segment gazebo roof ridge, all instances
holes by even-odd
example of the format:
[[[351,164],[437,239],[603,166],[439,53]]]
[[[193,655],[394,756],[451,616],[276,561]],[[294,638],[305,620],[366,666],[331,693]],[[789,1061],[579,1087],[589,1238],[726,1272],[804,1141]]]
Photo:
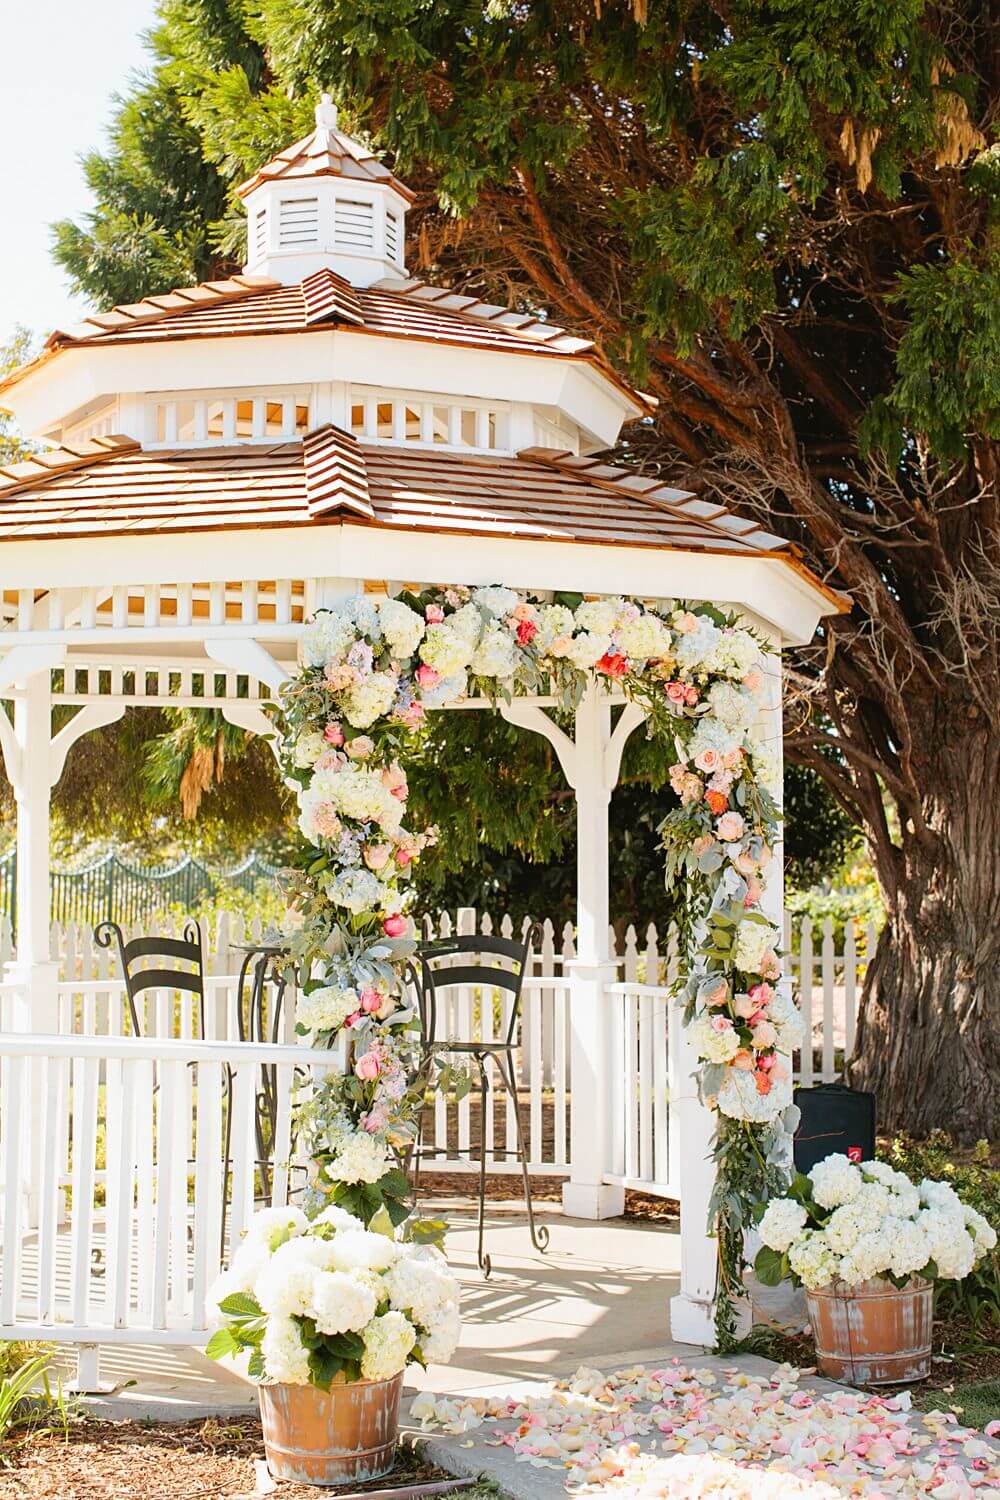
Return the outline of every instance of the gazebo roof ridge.
[[[315,111],[315,128],[306,135],[280,151],[262,165],[236,188],[237,197],[246,198],[264,183],[279,179],[298,181],[327,176],[343,177],[390,187],[411,203],[417,196],[407,185],[400,181],[372,150],[339,128],[337,109],[328,93],[323,93]]]

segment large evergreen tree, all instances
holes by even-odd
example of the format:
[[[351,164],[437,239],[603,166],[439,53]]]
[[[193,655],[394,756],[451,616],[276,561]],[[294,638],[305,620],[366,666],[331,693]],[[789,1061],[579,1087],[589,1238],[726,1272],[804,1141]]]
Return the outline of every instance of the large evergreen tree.
[[[1000,496],[997,483],[1000,430],[1000,147],[997,136],[1000,30],[994,8],[967,1],[890,0],[862,7],[850,0],[631,1],[453,0],[170,0],[159,33],[155,89],[164,139],[199,143],[161,205],[135,187],[157,177],[152,142],[128,131],[128,101],[110,158],[91,174],[102,200],[88,232],[98,251],[83,267],[73,233],[63,228],[58,254],[89,290],[117,295],[116,266],[169,257],[159,244],[186,245],[192,270],[204,264],[194,224],[215,216],[207,242],[219,254],[235,249],[232,211],[220,205],[223,188],[285,141],[320,86],[334,88],[352,125],[366,125],[417,189],[422,266],[585,330],[661,400],[655,432],[642,442],[641,462],[663,465],[674,481],[754,512],[797,543],[813,569],[852,595],[854,607],[793,661],[788,747],[866,827],[891,916],[868,979],[852,1079],[877,1090],[883,1122],[921,1130],[944,1119],[964,1136],[996,1132],[1000,1109],[1000,799]],[[185,188],[199,199],[186,217]]]

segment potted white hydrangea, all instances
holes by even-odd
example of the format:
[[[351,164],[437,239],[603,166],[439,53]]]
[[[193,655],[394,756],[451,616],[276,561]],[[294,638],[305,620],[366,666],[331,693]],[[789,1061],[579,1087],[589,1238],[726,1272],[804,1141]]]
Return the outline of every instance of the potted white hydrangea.
[[[206,1347],[211,1358],[249,1354],[248,1374],[257,1382],[268,1465],[274,1477],[326,1485],[377,1478],[393,1466],[402,1375],[407,1363],[447,1362],[459,1337],[458,1284],[435,1245],[399,1241],[389,1233],[374,1232],[349,1212],[331,1205],[311,1221],[294,1206],[258,1211],[229,1266],[209,1292],[208,1309],[223,1320]]]
[[[961,1201],[950,1184],[926,1179],[917,1184],[884,1162],[853,1164],[845,1155],[833,1154],[794,1179],[787,1196],[770,1200],[763,1210],[758,1225],[762,1245],[754,1265],[759,1281],[774,1286],[786,1277],[805,1289],[819,1364],[828,1375],[865,1384],[892,1383],[926,1378],[930,1371],[933,1281],[941,1279],[962,1280],[997,1243],[996,1231],[981,1214]]]

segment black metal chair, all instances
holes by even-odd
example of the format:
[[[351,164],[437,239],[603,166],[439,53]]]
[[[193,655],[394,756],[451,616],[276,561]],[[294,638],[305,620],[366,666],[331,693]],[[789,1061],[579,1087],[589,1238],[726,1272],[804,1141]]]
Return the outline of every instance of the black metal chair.
[[[126,941],[120,926],[112,921],[101,922],[94,930],[95,941],[101,948],[109,948],[113,940],[117,943],[118,953],[134,1036],[143,1037],[144,1029],[139,1018],[138,1000],[143,991],[151,989],[183,990],[198,997],[198,1020],[200,1036],[205,1037],[204,960],[201,928],[197,921],[189,918],[185,923],[182,939],[160,936],[141,937]],[[147,967],[137,967],[137,961],[143,959],[162,960]],[[178,963],[194,966],[189,968],[175,967]],[[170,967],[165,966],[166,959],[175,961]]]
[[[517,1089],[515,1054],[521,1010],[520,1006],[522,985],[530,966],[532,947],[541,934],[534,925],[520,942],[493,936],[462,936],[423,943],[416,954],[414,968],[420,1024],[420,1078],[430,1080],[437,1059],[449,1056],[469,1059],[478,1070],[480,1103],[478,1262],[484,1276],[490,1276],[491,1262],[484,1248],[485,1189],[488,1151],[501,1156],[509,1155],[506,1149],[497,1150],[493,1141],[487,1141],[487,1100],[490,1082],[487,1064],[492,1059],[500,1086],[512,1101],[517,1143],[515,1153],[521,1165],[526,1208],[532,1244],[542,1253],[550,1242],[547,1227],[536,1224],[532,1204],[525,1137]],[[438,1000],[443,990],[458,986],[482,988],[484,1005],[491,1002],[488,994],[497,988],[509,995],[509,1016],[504,1034],[496,1039],[437,1039]],[[422,1111],[417,1136],[410,1156],[416,1193],[421,1162],[436,1156],[449,1154],[447,1148],[422,1148]],[[467,962],[454,964],[455,955],[468,956]]]
[[[262,944],[233,945],[244,955],[238,976],[236,1017],[239,1041],[274,1044],[278,1043],[288,980],[284,963],[288,950],[280,945]],[[260,1085],[256,1093],[255,1123],[256,1165],[260,1175],[264,1206],[269,1206],[271,1199],[270,1163],[274,1145],[278,1113],[277,1068],[271,1064],[263,1064],[260,1070]],[[231,1107],[226,1120],[224,1170],[224,1196],[227,1204],[231,1149]],[[227,1067],[227,1083],[231,1098],[234,1074]]]

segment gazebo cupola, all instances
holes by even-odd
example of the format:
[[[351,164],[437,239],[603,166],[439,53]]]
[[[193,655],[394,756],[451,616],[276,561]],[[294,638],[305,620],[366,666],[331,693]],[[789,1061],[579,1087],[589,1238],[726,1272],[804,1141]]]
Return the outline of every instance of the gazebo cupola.
[[[248,256],[244,272],[273,278],[289,286],[317,271],[330,268],[356,287],[363,288],[389,277],[404,278],[405,215],[414,196],[369,149],[338,129],[338,112],[329,95],[324,93],[315,111],[316,129],[269,161],[237,189],[248,213]]]

